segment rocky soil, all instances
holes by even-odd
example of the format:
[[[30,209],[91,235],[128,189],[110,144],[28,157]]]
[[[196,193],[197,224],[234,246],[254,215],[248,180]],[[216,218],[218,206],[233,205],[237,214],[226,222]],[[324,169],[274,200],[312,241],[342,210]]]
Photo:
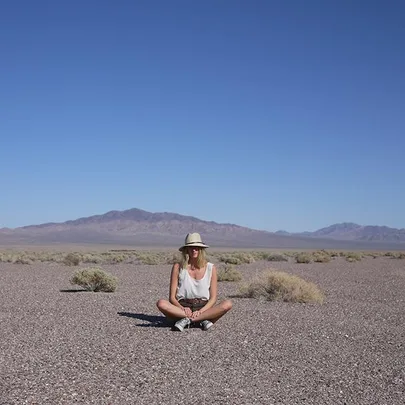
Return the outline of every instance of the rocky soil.
[[[150,266],[114,265],[101,267],[119,278],[119,287],[115,293],[78,292],[68,281],[77,268],[51,264],[16,265],[0,263],[0,405],[23,404],[194,404],[204,402],[220,404],[354,404],[403,405],[405,395],[405,261],[382,257],[350,263],[341,258],[325,263],[304,264],[260,262],[238,267],[247,280],[269,267],[282,269],[316,283],[325,291],[325,304],[293,304],[236,298],[237,283],[219,283],[220,298],[232,297],[233,309],[207,333],[195,327],[181,333],[172,331],[154,305],[157,298],[167,298],[170,266]]]

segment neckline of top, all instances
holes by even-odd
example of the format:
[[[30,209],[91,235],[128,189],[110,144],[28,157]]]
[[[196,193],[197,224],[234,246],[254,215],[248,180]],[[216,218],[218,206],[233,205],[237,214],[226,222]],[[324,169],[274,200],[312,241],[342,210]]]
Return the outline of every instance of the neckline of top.
[[[204,272],[204,274],[201,279],[197,279],[191,276],[190,272],[189,274],[189,269],[187,265],[187,268],[185,269],[187,273],[190,278],[196,281],[200,281],[204,279],[207,273],[208,265],[208,263],[205,267]]]

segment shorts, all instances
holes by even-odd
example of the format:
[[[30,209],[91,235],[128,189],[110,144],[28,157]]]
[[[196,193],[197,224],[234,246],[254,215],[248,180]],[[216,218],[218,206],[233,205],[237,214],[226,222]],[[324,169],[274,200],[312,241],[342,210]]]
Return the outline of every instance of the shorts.
[[[191,309],[192,312],[194,312],[199,310],[205,306],[208,301],[204,299],[200,299],[196,298],[197,299],[180,299],[179,302],[183,307],[187,307]]]

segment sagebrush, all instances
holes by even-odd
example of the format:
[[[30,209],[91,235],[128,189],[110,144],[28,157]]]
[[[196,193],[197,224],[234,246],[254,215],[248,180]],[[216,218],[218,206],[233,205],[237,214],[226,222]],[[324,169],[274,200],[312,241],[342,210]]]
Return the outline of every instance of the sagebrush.
[[[324,295],[320,289],[313,283],[305,280],[297,276],[289,274],[285,272],[273,270],[268,270],[251,282],[240,287],[239,292],[239,296],[249,298],[262,298],[269,301],[279,301],[305,303],[322,303],[324,299]]]
[[[70,280],[71,284],[78,285],[88,291],[99,292],[113,292],[117,289],[118,280],[117,278],[99,268],[84,268],[86,269],[79,270],[74,274]]]
[[[300,253],[296,255],[295,259],[297,263],[305,263],[307,264],[312,262],[313,258],[311,254],[307,253]]]
[[[225,267],[221,267],[218,269],[217,276],[219,282],[226,281],[239,281],[242,279],[242,275],[240,271],[236,270],[232,265],[227,264]]]

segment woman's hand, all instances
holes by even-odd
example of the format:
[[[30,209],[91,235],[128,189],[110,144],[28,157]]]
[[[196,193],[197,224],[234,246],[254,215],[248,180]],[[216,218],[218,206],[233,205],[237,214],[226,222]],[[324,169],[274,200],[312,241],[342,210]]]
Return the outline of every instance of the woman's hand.
[[[186,316],[186,317],[191,318],[192,316],[192,312],[190,308],[188,307],[183,307],[184,312]]]
[[[201,315],[202,311],[196,311],[192,313],[191,318],[191,319],[195,319],[196,318],[200,315]]]

